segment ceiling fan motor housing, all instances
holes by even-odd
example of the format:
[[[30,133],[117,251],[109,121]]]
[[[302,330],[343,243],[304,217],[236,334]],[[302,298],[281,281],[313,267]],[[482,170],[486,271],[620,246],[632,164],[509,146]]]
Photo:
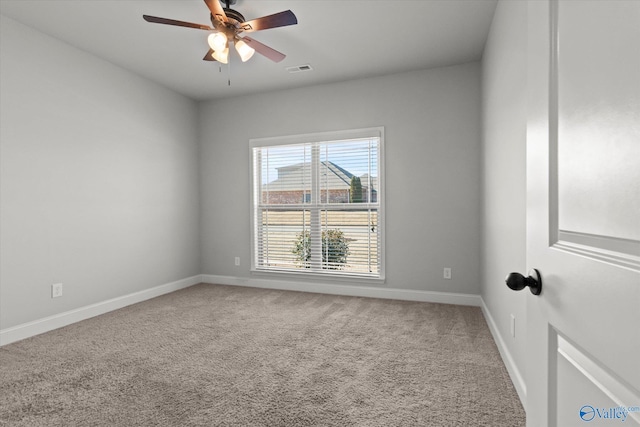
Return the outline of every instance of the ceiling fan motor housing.
[[[229,8],[224,8],[224,11],[227,17],[228,18],[237,21],[238,23],[242,23],[246,21],[243,15],[237,11]],[[212,20],[214,19],[212,15]]]
[[[241,23],[245,22],[245,18],[242,14],[235,10],[229,7],[236,4],[237,0],[220,0],[221,3],[223,3],[223,9],[227,17],[228,18],[237,21],[237,23]],[[212,14],[211,19],[214,24],[214,28],[215,26],[214,18]],[[236,24],[233,21],[232,24]]]
[[[227,20],[226,22],[222,22],[217,19],[211,14],[211,21],[214,27],[217,31],[225,34],[229,40],[235,40],[239,32],[242,31],[241,24],[246,21],[243,15],[237,11],[229,8],[224,8]]]

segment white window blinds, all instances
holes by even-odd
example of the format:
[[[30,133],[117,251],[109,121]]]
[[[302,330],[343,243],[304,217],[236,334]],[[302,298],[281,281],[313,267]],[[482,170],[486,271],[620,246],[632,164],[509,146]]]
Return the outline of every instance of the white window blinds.
[[[382,166],[382,128],[369,129],[256,140],[252,140],[253,180],[253,270],[274,271],[383,278]]]

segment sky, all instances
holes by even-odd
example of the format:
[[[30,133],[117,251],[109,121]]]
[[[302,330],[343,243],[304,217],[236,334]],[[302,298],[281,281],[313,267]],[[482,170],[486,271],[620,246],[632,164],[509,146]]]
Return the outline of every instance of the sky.
[[[376,148],[377,139],[366,138],[355,140],[320,143],[320,161],[323,162],[328,160],[341,167],[356,176],[361,176],[369,173],[373,176],[378,176],[378,154]],[[311,162],[311,144],[293,144],[283,146],[261,147],[263,153],[262,160],[262,183],[273,182],[278,176],[277,168]],[[371,164],[369,160],[369,150],[371,146]],[[263,154],[268,152],[268,156]]]

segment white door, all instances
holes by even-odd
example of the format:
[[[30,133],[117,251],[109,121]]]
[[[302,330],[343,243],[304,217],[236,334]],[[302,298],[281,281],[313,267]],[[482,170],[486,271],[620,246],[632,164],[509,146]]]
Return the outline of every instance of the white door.
[[[527,291],[527,426],[595,426],[640,425],[640,0],[537,0],[529,2],[528,61],[529,103],[527,137],[527,266],[539,270],[542,278],[542,293],[537,297]]]

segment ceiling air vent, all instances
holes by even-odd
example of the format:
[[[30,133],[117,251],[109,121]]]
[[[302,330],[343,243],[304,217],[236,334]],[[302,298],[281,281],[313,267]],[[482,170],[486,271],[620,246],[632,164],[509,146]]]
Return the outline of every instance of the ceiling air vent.
[[[303,65],[288,67],[285,69],[290,73],[297,73],[299,72],[310,71],[314,69],[308,64],[304,64],[306,65]]]

